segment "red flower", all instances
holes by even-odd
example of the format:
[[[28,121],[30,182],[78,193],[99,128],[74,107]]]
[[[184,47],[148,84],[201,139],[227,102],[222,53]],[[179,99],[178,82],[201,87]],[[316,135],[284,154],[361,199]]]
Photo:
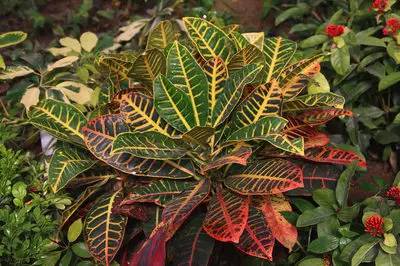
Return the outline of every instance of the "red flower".
[[[384,29],[383,30],[383,34],[386,35],[390,35],[394,37],[398,32],[400,29],[400,22],[398,19],[394,18],[391,18],[386,21],[386,25]]]
[[[374,0],[371,6],[371,8],[377,12],[382,13],[384,13],[386,10],[388,6],[388,0]]]
[[[325,28],[325,33],[330,37],[336,37],[342,35],[344,33],[345,27],[342,25],[328,24]]]
[[[394,187],[390,187],[386,193],[386,197],[387,197],[395,201],[397,205],[400,205],[400,187],[396,186],[392,186]]]
[[[370,235],[375,237],[378,236],[382,236],[384,232],[383,225],[384,225],[384,221],[382,217],[379,215],[373,215],[368,218],[367,219],[365,223],[365,232],[369,233]]]

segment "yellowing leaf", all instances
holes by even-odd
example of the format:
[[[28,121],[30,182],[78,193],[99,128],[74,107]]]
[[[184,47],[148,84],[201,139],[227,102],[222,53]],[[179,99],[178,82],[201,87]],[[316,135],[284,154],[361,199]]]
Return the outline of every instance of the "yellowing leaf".
[[[47,49],[53,56],[66,56],[73,51],[72,50],[72,49],[68,47],[63,47],[59,48],[54,47]]]
[[[59,40],[59,41],[61,45],[72,49],[72,50],[77,52],[80,53],[81,51],[81,46],[78,40],[74,38],[68,37],[66,37]]]
[[[264,32],[254,32],[250,33],[243,33],[242,35],[246,38],[249,43],[255,46],[262,51],[263,51],[264,39]]]
[[[96,45],[98,41],[98,37],[94,33],[90,32],[84,32],[80,37],[80,43],[83,49],[88,52],[92,51],[92,50]]]
[[[85,104],[91,101],[91,97],[93,93],[93,89],[92,89],[81,83],[76,82],[72,81],[66,81],[56,85],[56,89],[60,90],[62,92],[71,100],[79,104]],[[79,92],[76,92],[76,89],[79,89]]]
[[[116,42],[120,42],[127,41],[131,40],[134,36],[138,34],[140,31],[146,24],[149,20],[150,19],[140,19],[131,23],[126,26],[120,28],[119,31],[123,32],[117,36],[114,40]]]
[[[4,60],[4,59],[0,54],[0,69],[5,69],[6,67]]]
[[[22,97],[20,102],[24,105],[27,110],[29,110],[30,107],[37,104],[39,101],[39,99],[40,91],[38,87],[34,87],[27,89],[25,93]]]
[[[73,63],[79,59],[77,56],[67,56],[53,63],[48,65],[47,67],[47,71],[51,71],[57,68],[59,68],[71,65]]]
[[[34,72],[35,71],[26,66],[12,66],[8,67],[4,70],[0,72],[0,80],[2,80],[15,79],[13,78],[24,76]]]

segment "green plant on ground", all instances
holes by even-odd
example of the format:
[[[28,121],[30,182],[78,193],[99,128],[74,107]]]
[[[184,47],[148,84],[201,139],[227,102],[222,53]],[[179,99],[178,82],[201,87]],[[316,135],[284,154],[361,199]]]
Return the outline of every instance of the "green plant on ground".
[[[54,192],[67,188],[75,196],[75,201],[63,214],[62,227],[83,217],[83,229],[88,250],[95,260],[109,265],[121,250],[125,254],[119,260],[125,266],[130,260],[132,265],[164,265],[168,245],[168,259],[176,263],[189,263],[190,255],[195,253],[196,263],[206,264],[211,255],[215,240],[233,243],[241,252],[271,261],[275,240],[291,251],[297,240],[297,230],[279,212],[292,210],[289,202],[282,192],[307,193],[314,188],[333,184],[337,180],[325,169],[333,167],[323,163],[342,164],[354,163],[365,168],[365,160],[359,154],[329,145],[329,135],[318,129],[328,121],[339,116],[350,116],[351,112],[343,109],[344,98],[331,92],[309,94],[304,90],[313,76],[319,72],[320,57],[300,59],[295,55],[297,44],[281,37],[265,38],[263,33],[240,34],[235,26],[220,28],[203,19],[188,17],[183,19],[188,36],[176,34],[172,21],[162,21],[150,32],[145,51],[130,51],[99,55],[95,63],[103,82],[109,81],[98,95],[97,108],[89,112],[80,106],[47,98],[29,110],[29,122],[40,129],[47,131],[61,141],[50,160],[48,173],[50,186]],[[144,233],[147,240],[141,245],[140,240]]]

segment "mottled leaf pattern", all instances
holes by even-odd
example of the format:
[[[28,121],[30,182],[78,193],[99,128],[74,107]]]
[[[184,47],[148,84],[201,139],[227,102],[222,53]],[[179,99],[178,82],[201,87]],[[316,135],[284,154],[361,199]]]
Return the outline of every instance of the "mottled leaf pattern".
[[[316,162],[320,162],[349,165],[353,162],[357,162],[360,167],[366,167],[365,157],[363,158],[354,152],[328,146],[321,147],[317,147],[306,149],[305,152],[304,158]]]
[[[217,169],[228,164],[235,164],[246,165],[248,158],[252,155],[252,151],[250,147],[238,147],[240,148],[234,150],[231,152],[216,158],[215,158],[210,162],[201,166],[200,168],[202,173],[215,169]]]
[[[203,146],[207,146],[210,142],[210,138],[214,135],[215,131],[215,129],[210,127],[194,127],[194,128],[187,132],[182,135],[182,139],[188,142]]]
[[[156,49],[152,49],[147,51],[140,55],[138,57],[135,61],[132,67],[132,76],[134,80],[140,82],[144,85],[149,88],[153,88],[153,82],[157,76],[157,75],[161,73],[165,73],[165,58],[162,52]]]
[[[304,155],[304,139],[303,137],[299,137],[295,139],[291,139],[286,136],[282,134],[269,134],[269,135],[263,138],[263,139],[267,141],[274,146],[280,149],[291,153],[300,155]]]
[[[302,111],[315,108],[316,107],[332,107],[342,109],[344,105],[345,101],[344,97],[330,92],[325,93],[321,93],[306,95],[299,96],[289,101],[283,102],[283,112],[295,112]]]
[[[128,79],[132,77],[132,72],[134,63],[138,56],[135,52],[123,52],[121,53],[103,53],[95,58],[95,66],[98,71],[103,74],[107,77],[112,79],[116,79],[120,81]]]
[[[254,64],[258,65],[264,63],[264,56],[262,52],[256,46],[252,45],[249,45],[239,51],[235,54],[234,54],[229,63],[228,67],[230,71],[237,70],[245,66],[250,64]]]
[[[162,21],[157,24],[151,31],[149,34],[147,41],[146,50],[155,49],[163,50],[163,49],[167,47],[169,43],[173,42],[173,41],[176,37],[175,31],[173,27],[173,25],[171,21],[165,20],[167,21]]]
[[[324,124],[333,119],[340,116],[352,116],[353,114],[350,110],[336,109],[312,109],[314,110],[306,111],[295,117],[298,119],[310,125],[314,126]]]

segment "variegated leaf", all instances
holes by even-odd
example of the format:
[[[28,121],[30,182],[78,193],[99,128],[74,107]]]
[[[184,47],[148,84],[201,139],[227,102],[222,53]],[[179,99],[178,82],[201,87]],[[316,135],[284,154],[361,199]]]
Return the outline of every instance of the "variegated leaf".
[[[262,67],[258,66],[252,64],[244,67],[241,69],[236,71],[226,80],[224,85],[224,89],[219,95],[213,111],[211,117],[211,123],[213,127],[217,126],[225,120],[230,114],[239,101],[243,92],[243,89],[245,85],[252,82]]]
[[[250,43],[242,34],[237,31],[231,31],[229,34],[229,36],[233,42],[237,51],[241,50],[247,46],[251,44]]]
[[[289,101],[285,101],[283,104],[282,111],[285,112],[297,112],[315,108],[316,107],[332,107],[340,109],[343,109],[344,104],[345,100],[343,96],[339,95],[329,92],[325,93],[321,93],[308,95],[299,96]]]
[[[163,50],[163,49],[167,47],[169,43],[173,42],[176,38],[175,30],[174,30],[172,22],[168,20],[164,21],[162,21],[157,24],[151,31],[149,34],[146,47],[146,50],[155,49]]]
[[[127,217],[111,212],[115,203],[122,198],[122,191],[117,191],[110,194],[107,194],[98,199],[89,212],[86,217],[84,226],[85,238],[90,254],[98,261],[110,265],[114,257],[117,253],[121,244],[122,244],[125,228],[127,221]]]
[[[250,201],[250,197],[241,196],[222,188],[222,186],[218,186],[208,205],[207,212],[203,225],[203,229],[212,237],[217,240],[225,242],[231,242],[238,243],[247,223],[248,214]]]
[[[304,112],[297,116],[295,117],[298,119],[310,125],[314,126],[324,124],[333,119],[340,116],[352,116],[353,114],[350,110],[329,108],[331,109],[314,109],[307,111]]]
[[[113,148],[112,153],[126,153],[143,158],[152,159],[178,159],[184,156],[188,148],[183,143],[157,132],[151,131],[147,132],[127,132],[119,134],[117,136],[113,143]]]
[[[123,52],[121,53],[103,53],[95,58],[95,66],[98,71],[107,77],[121,81],[132,77],[132,72],[134,63],[138,56],[135,52]]]
[[[266,70],[267,73],[266,82],[271,82],[272,78],[277,77],[280,73],[290,61],[295,52],[297,48],[297,44],[295,42],[285,39],[281,37],[272,37],[264,39],[264,45],[263,50],[265,57],[267,67]]]
[[[365,158],[361,157],[361,156],[354,152],[341,149],[329,146],[323,146],[319,147],[309,148],[305,150],[304,158],[311,161],[338,164],[342,164],[347,165],[357,161],[358,166],[366,168],[366,163]]]
[[[283,133],[280,133],[276,134],[270,134],[267,136],[263,138],[263,139],[267,141],[274,146],[281,150],[287,151],[287,152],[300,155],[304,155],[304,139],[303,137],[299,137],[294,139],[291,139],[285,135],[281,134]]]
[[[91,168],[97,161],[91,157],[89,153],[76,147],[67,145],[63,145],[63,146],[55,151],[51,159],[49,164],[48,177],[49,183],[54,193],[65,187],[71,180],[81,173]]]
[[[187,132],[182,135],[182,139],[190,143],[196,144],[198,145],[205,146],[209,145],[210,139],[215,133],[215,129],[210,127],[194,127],[194,128]]]
[[[151,49],[138,56],[133,65],[132,70],[132,76],[134,80],[140,82],[144,85],[149,88],[153,88],[153,83],[159,73],[164,74],[165,72],[165,68],[166,60],[162,52],[156,49]]]
[[[265,63],[263,53],[255,46],[250,44],[236,53],[237,54],[234,54],[229,63],[228,67],[229,71],[232,71],[237,70],[247,65],[252,64],[260,65]]]
[[[189,96],[190,104],[194,118],[194,124],[197,126],[205,126],[208,115],[208,93],[207,78],[203,71],[186,47],[175,41],[169,50],[167,58],[167,71],[166,76],[176,88],[181,90]]]
[[[246,167],[240,167],[234,172],[228,175],[224,182],[227,187],[240,194],[247,195],[268,195],[288,191],[303,186],[303,177],[301,169],[294,164],[288,161],[280,159],[270,159],[268,160],[259,160],[247,165]]]
[[[225,61],[228,61],[233,51],[234,47],[231,41],[224,31],[207,21],[200,18],[190,17],[184,17],[183,20],[188,33],[189,37],[192,41],[199,51],[202,57],[207,61],[213,58],[218,57]]]
[[[81,111],[73,105],[51,99],[45,99],[36,106],[33,106],[28,114],[29,122],[36,127],[40,129],[48,132],[54,136],[64,141],[83,145],[83,135],[80,128],[88,122]]]
[[[168,228],[167,239],[170,239],[174,234],[190,215],[195,208],[208,196],[210,189],[211,181],[207,178],[200,181],[192,188],[186,190],[166,204],[166,206],[162,214],[162,221],[168,224]]]
[[[122,205],[135,203],[138,202],[152,202],[156,204],[164,207],[167,203],[180,194],[184,191],[192,188],[196,185],[195,182],[190,182],[167,180],[158,180],[150,183],[146,185],[138,186],[130,190],[128,196],[123,200]]]
[[[163,75],[159,75],[156,79],[154,83],[154,104],[157,111],[163,119],[164,119],[172,126],[178,130],[184,133],[192,129],[196,124],[190,99],[188,95],[183,91],[177,88]]]
[[[251,32],[249,33],[243,33],[242,35],[246,38],[248,42],[256,47],[261,51],[263,51],[264,41],[265,33],[263,32]]]
[[[249,212],[248,221],[245,227],[243,234],[241,235],[239,243],[235,245],[239,250],[251,256],[257,257],[268,260],[272,261],[272,254],[275,242],[275,238],[272,236],[272,232],[263,215],[260,211],[250,206]]]
[[[252,155],[252,151],[250,147],[239,147],[238,149],[234,150],[231,152],[219,157],[213,159],[212,161],[205,164],[200,167],[201,172],[204,173],[211,170],[216,169],[217,169],[228,164],[235,164],[246,165],[248,158]]]

